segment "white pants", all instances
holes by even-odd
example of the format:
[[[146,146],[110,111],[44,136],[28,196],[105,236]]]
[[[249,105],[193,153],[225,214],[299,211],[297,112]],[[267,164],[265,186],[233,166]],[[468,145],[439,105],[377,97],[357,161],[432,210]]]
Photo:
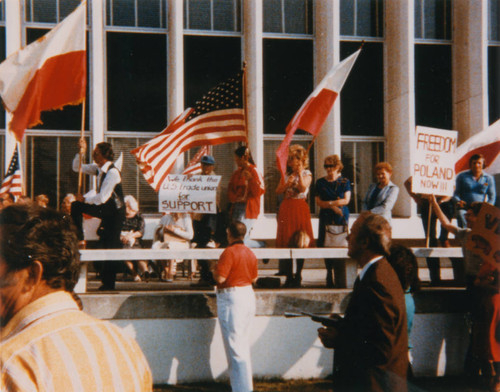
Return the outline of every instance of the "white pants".
[[[253,390],[253,384],[250,351],[249,336],[251,326],[251,322],[255,314],[256,307],[255,302],[255,295],[251,285],[249,286],[231,288],[231,291],[217,293],[217,312],[222,332],[226,355],[228,360],[231,387],[233,392],[249,392]]]

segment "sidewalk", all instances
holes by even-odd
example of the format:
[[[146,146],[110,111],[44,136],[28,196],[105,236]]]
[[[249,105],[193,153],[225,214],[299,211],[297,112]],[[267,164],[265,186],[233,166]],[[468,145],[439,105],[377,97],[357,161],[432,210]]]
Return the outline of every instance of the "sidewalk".
[[[474,386],[466,380],[458,376],[456,377],[422,378],[417,378],[410,385],[408,391],[411,392],[484,392],[489,390],[486,387],[482,388]],[[323,379],[315,379],[313,380],[270,381],[257,381],[254,385],[256,392],[318,392],[333,391],[331,381]],[[155,386],[154,391],[157,392],[230,392],[231,390],[229,383],[217,383],[200,383],[179,385]]]

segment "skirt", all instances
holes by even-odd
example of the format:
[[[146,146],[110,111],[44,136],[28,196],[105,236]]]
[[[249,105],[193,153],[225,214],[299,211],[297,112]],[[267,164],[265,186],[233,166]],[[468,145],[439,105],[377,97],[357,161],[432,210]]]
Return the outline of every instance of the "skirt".
[[[310,242],[309,247],[315,247],[314,236],[312,228],[310,210],[307,202],[303,199],[284,199],[280,206],[277,219],[277,226],[276,247],[282,248],[291,247],[290,241],[294,233],[301,230],[305,231],[309,236],[311,241]]]

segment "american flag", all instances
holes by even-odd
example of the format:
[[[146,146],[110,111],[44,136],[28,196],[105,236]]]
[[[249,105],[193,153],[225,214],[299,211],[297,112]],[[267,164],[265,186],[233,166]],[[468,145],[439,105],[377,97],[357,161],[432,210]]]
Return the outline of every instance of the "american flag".
[[[13,155],[8,169],[1,185],[0,194],[9,192],[16,197],[22,196],[22,181],[21,170],[19,160],[18,146],[17,145]]]
[[[204,155],[208,155],[210,152],[210,147],[208,146],[203,146],[203,147],[199,149],[199,150],[184,169],[183,174],[192,174],[190,175],[197,174],[201,174],[201,159]]]
[[[154,189],[158,191],[172,168],[178,156],[189,149],[197,146],[214,145],[240,141],[247,142],[247,137],[243,104],[242,77],[244,73],[240,72],[234,77],[230,78],[213,88],[197,102],[194,108],[187,110],[176,118],[162,133],[143,145],[131,151],[136,158],[138,164],[145,178]]]

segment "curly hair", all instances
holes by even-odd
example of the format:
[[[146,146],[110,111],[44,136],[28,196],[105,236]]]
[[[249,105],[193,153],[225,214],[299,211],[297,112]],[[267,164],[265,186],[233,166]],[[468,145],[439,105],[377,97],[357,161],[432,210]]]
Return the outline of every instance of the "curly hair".
[[[96,145],[96,146],[97,147],[104,158],[109,161],[113,161],[114,159],[114,153],[111,144],[106,142],[101,142]]]
[[[70,217],[66,217],[52,208],[43,208],[33,205],[12,205],[0,211],[0,251],[9,271],[16,271],[31,268],[35,260],[39,261],[43,267],[42,278],[48,286],[54,289],[63,289],[71,293],[77,281],[80,267],[78,244],[76,232]]]
[[[298,144],[294,144],[289,147],[288,158],[289,159],[295,157],[302,161],[303,165],[306,170],[309,166],[309,158],[306,149],[302,146]]]
[[[393,168],[391,164],[387,162],[380,162],[376,164],[374,168],[374,172],[376,172],[379,170],[384,170],[391,174],[393,173]]]
[[[333,155],[327,156],[324,161],[324,164],[327,165],[327,164],[332,165],[340,171],[344,168],[344,166],[339,156],[335,154]]]

